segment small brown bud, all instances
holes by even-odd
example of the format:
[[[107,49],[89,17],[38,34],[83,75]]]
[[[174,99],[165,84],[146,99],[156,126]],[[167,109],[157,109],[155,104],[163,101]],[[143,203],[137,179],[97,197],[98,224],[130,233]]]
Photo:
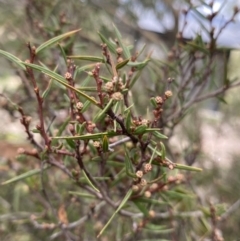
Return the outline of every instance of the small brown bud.
[[[76,103],[76,107],[78,110],[82,110],[83,107],[83,103],[82,102],[78,102]]]
[[[112,99],[119,101],[123,99],[123,95],[119,92],[114,92],[116,93],[113,93],[111,97],[112,97]]]
[[[120,47],[116,49],[117,54],[121,55],[119,54],[122,54],[123,50],[123,49]]]
[[[151,186],[149,188],[149,189],[152,193],[154,191],[158,188],[158,184],[156,183],[155,183],[151,184]]]
[[[94,230],[98,232],[99,231],[103,228],[103,223],[101,221],[97,221],[94,226]]]
[[[25,120],[26,124],[30,124],[30,123],[32,119],[32,117],[28,116],[27,116]]]
[[[72,134],[74,131],[74,127],[71,123],[68,127],[69,130]]]
[[[138,185],[133,185],[132,188],[133,192],[138,192],[140,188],[139,187]]]
[[[93,144],[94,147],[99,148],[101,146],[99,141],[94,141]]]
[[[68,80],[72,79],[72,74],[68,72],[66,72],[65,75],[65,79]]]
[[[31,46],[33,47],[31,48],[33,53],[35,54],[36,50],[36,47],[35,46]]]
[[[37,155],[38,154],[38,150],[34,148],[31,150],[31,152],[33,155]]]
[[[148,173],[149,172],[152,170],[152,165],[150,163],[146,163],[144,166],[144,172]]]
[[[165,92],[165,97],[168,98],[172,96],[172,91],[168,90],[166,91]]]
[[[149,210],[149,214],[148,212],[150,218],[154,218],[156,215],[156,214],[154,210]]]
[[[150,198],[151,196],[151,192],[150,191],[146,191],[145,190],[144,195],[146,198]]]
[[[105,87],[108,92],[112,92],[114,87],[114,86],[113,82],[107,82],[105,85]]]
[[[90,120],[87,124],[87,129],[89,133],[93,133],[94,130],[96,126],[96,124],[91,122]]]
[[[162,190],[167,191],[169,188],[167,185],[165,185]]]
[[[183,8],[182,12],[185,16],[186,15],[188,14],[188,10],[184,9]]]
[[[148,126],[149,125],[149,121],[146,119],[144,119],[140,122],[142,122],[142,125]]]
[[[171,176],[168,177],[168,182],[174,182],[175,181],[175,177]]]
[[[154,98],[156,99],[154,100],[158,103],[156,104],[162,104],[163,102],[163,101],[162,97],[158,96]]]
[[[23,148],[18,148],[17,153],[20,154],[24,154],[25,153],[25,149]]]
[[[119,63],[123,62],[124,59],[121,57],[120,57],[117,59],[117,63]]]
[[[240,9],[239,10],[238,6],[234,6],[233,10],[235,15],[236,14],[238,13]]]
[[[140,183],[141,184],[139,185],[143,187],[147,185],[147,181],[145,179],[141,179]]]
[[[143,174],[144,173],[140,170],[139,169],[136,173],[136,175],[138,178],[142,178]]]

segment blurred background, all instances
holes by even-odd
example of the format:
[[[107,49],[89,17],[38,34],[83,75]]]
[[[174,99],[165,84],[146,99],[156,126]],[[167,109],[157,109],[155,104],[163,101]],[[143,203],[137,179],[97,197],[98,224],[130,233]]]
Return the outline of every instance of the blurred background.
[[[139,114],[143,115],[146,111],[146,99],[164,90],[166,79],[170,77],[180,81],[179,72],[175,73],[166,68],[166,63],[172,63],[176,58],[176,41],[195,43],[211,44],[211,29],[215,29],[216,44],[218,51],[214,58],[211,73],[207,77],[212,85],[204,86],[206,95],[220,89],[223,83],[237,83],[235,87],[223,92],[219,95],[208,96],[214,98],[203,98],[192,93],[190,84],[186,90],[186,98],[181,102],[175,102],[183,107],[179,111],[173,104],[169,106],[169,112],[160,124],[169,137],[168,148],[170,157],[175,161],[191,165],[195,164],[202,167],[205,171],[195,177],[195,184],[198,188],[198,194],[202,203],[218,203],[224,211],[231,210],[226,215],[226,221],[220,222],[221,235],[227,240],[238,240],[240,236],[240,215],[238,211],[240,207],[240,119],[240,99],[238,83],[240,79],[240,14],[233,14],[240,5],[240,0],[191,1],[177,0],[120,0],[116,1],[92,0],[65,1],[61,0],[50,1],[46,0],[0,0],[0,49],[7,51],[23,60],[28,59],[27,41],[33,45],[38,46],[50,38],[77,28],[82,29],[73,41],[64,44],[72,46],[68,55],[75,54],[101,56],[101,42],[98,32],[109,38],[113,37],[113,23],[118,27],[126,44],[132,46],[132,52],[139,51],[146,43],[145,56],[152,54],[153,63],[147,71],[143,73],[142,86],[136,86],[133,92]],[[14,111],[9,103],[8,99],[24,107],[30,115],[33,110],[33,96],[27,81],[16,67],[1,56],[0,61],[0,126],[0,181],[2,182],[21,172],[23,163],[16,158],[18,147],[29,147],[24,130],[19,121],[19,114]],[[23,220],[6,215],[12,213],[24,213],[29,205],[35,208],[31,201],[27,200],[28,195],[32,195],[27,184],[20,182],[10,188],[0,187],[0,234],[1,240],[32,240],[34,229],[30,224],[27,228],[18,228]],[[59,50],[51,49],[51,57],[46,53],[43,58],[48,66],[54,66],[53,62],[63,66]],[[204,63],[199,61],[194,67],[199,77],[206,67]],[[191,58],[186,54],[183,69],[191,69],[187,62]],[[172,90],[175,94],[180,93],[180,88],[173,85]],[[216,13],[215,17],[209,22],[209,15]],[[39,234],[40,240],[49,240],[43,235]],[[186,71],[185,79],[191,72]]]

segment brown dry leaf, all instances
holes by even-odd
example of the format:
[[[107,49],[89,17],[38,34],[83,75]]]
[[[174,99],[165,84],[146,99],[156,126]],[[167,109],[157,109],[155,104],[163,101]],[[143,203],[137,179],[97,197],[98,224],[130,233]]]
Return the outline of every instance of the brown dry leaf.
[[[58,210],[58,217],[61,223],[68,224],[67,212],[66,212],[64,204],[62,204]]]

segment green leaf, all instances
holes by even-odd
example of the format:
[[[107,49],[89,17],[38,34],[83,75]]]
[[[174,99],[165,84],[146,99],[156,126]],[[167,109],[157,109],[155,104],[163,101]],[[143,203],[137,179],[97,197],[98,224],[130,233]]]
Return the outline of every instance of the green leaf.
[[[185,192],[185,193],[177,191],[177,190],[175,191],[171,190],[167,190],[163,192],[168,196],[168,197],[176,199],[188,198],[193,199],[197,197],[193,195],[193,194]]]
[[[59,128],[57,133],[56,136],[58,136],[62,135],[63,132],[66,128],[71,118],[72,117],[68,117]],[[53,139],[51,144],[54,145],[58,142],[57,141],[56,139]]]
[[[110,100],[101,112],[95,116],[93,120],[94,122],[98,122],[102,120],[105,116],[107,111],[112,107],[114,101],[115,100],[111,99]]]
[[[115,25],[113,23],[113,27],[119,43],[120,45],[123,50],[123,51],[125,58],[129,59],[131,58],[131,54],[129,50],[125,45],[124,43],[123,45],[122,38],[121,34]]]
[[[89,100],[88,100],[84,102],[83,107],[81,110],[81,113],[83,113],[87,110],[91,103]]]
[[[144,215],[146,217],[147,217],[149,213],[149,209],[145,206],[147,205],[142,204],[140,200],[138,198],[137,200],[133,200],[134,203],[137,207]]]
[[[157,147],[155,147],[155,148],[150,159],[149,164],[151,164],[155,155],[156,151],[157,151]]]
[[[129,61],[129,59],[125,59],[127,60],[124,60],[116,65],[116,68],[117,70],[123,68]]]
[[[201,168],[190,166],[185,165],[181,164],[175,163],[175,167],[173,168],[189,171],[193,171],[200,172],[203,170]]]
[[[109,220],[105,225],[102,230],[101,230],[97,236],[97,238],[99,238],[111,222],[115,216],[123,207],[127,202],[130,197],[132,193],[132,189],[129,189],[129,190],[122,201],[117,209],[113,214]]]
[[[126,147],[125,148],[125,161],[126,171],[127,175],[131,177],[136,178],[136,175],[133,171],[132,163],[130,157],[129,153]]]
[[[107,137],[106,134],[103,138],[103,145],[102,143],[103,152],[108,152],[109,150],[109,142]]]
[[[84,60],[94,62],[98,62],[105,63],[105,61],[102,57],[92,56],[87,56],[77,55],[75,56],[68,56],[68,58],[73,59],[80,60]]]
[[[154,108],[157,108],[157,104],[155,98],[153,96],[150,100],[150,101]]]
[[[9,60],[19,66],[21,69],[26,70],[26,68],[20,59],[9,53],[5,51],[1,50],[0,49],[0,54],[4,56]]]
[[[41,171],[41,169],[36,169],[29,171],[25,173],[21,174],[20,175],[10,179],[2,183],[1,184],[1,185],[5,185],[19,181],[25,179],[29,177],[40,173]],[[48,168],[49,167],[45,167],[44,169]]]
[[[138,126],[134,131],[135,136],[136,135],[140,135],[144,134],[147,128],[147,126],[145,125],[140,125],[142,126]]]
[[[166,150],[164,145],[161,141],[160,143],[161,147],[161,155],[163,160],[165,160],[166,156]]]
[[[64,139],[68,140],[66,139],[77,140],[94,140],[103,138],[104,134],[105,135],[109,137],[117,136],[120,134],[113,132],[109,131],[111,132],[107,132],[92,134],[88,134],[77,136],[62,136],[52,137],[52,139]]]
[[[39,46],[36,50],[36,54],[38,54],[42,51],[56,43],[72,35],[81,30],[82,29],[78,29],[78,30],[71,31],[67,33],[65,33],[61,35],[55,37],[47,41]]]
[[[72,191],[67,192],[70,194],[79,196],[85,198],[97,198],[95,196],[87,193],[83,193]]]
[[[163,225],[159,225],[147,224],[145,228],[144,227],[144,231],[148,231],[154,233],[162,234],[166,234],[174,232],[174,229],[173,228],[163,229]]]
[[[115,54],[116,54],[116,45],[110,41],[106,38],[99,32],[100,33],[98,33],[103,43],[105,43],[110,51],[111,52]]]
[[[168,139],[168,137],[162,134],[158,131],[154,131],[153,134],[154,136],[160,139]]]
[[[141,75],[141,72],[143,71],[138,71],[134,76],[132,80],[131,81],[130,86],[129,84],[129,89],[131,89]]]
[[[66,141],[70,148],[75,149],[76,147],[76,146],[75,142],[71,139],[66,139]]]
[[[43,99],[47,97],[49,93],[53,83],[53,79],[51,78],[47,87],[43,93],[42,96]],[[57,70],[58,66],[56,66],[54,70],[54,72]]]
[[[90,101],[92,103],[100,108],[98,102],[93,98],[81,91],[68,84],[65,79],[65,78],[58,74],[52,71],[38,65],[22,62],[21,63],[33,69],[40,71],[45,74],[56,80],[58,82],[68,88],[75,91],[77,93],[83,97],[84,97]]]
[[[82,135],[86,127],[86,124],[88,123],[84,122],[80,125],[80,126],[78,130],[77,129],[77,134],[80,135]],[[79,125],[78,124],[78,126],[79,126]]]
[[[138,57],[142,54],[145,49],[147,45],[145,43],[142,48],[138,51]]]
[[[67,57],[65,51],[60,43],[57,44],[57,45],[59,48],[63,57],[64,61],[67,67]]]
[[[87,181],[87,182],[95,191],[100,192],[92,183],[88,177],[85,171],[83,170],[82,169],[83,174]]]
[[[150,60],[151,59],[146,59],[145,61],[141,62],[128,62],[127,66],[128,64],[128,66],[136,68],[137,70],[141,70],[142,69],[147,65]]]
[[[129,131],[131,126],[131,113],[129,109],[125,120],[126,129]]]

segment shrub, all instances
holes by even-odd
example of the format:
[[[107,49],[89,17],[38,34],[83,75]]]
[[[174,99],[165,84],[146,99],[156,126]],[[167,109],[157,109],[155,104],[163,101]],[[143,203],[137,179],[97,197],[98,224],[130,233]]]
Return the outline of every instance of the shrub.
[[[137,53],[131,53],[131,48],[125,44],[121,35],[117,28],[113,27],[116,39],[112,41],[100,33],[102,56],[76,55],[71,54],[74,43],[74,36],[81,30],[76,30],[56,36],[36,47],[28,43],[29,58],[24,61],[5,51],[0,51],[18,70],[25,81],[25,85],[18,93],[22,98],[23,90],[28,91],[31,103],[8,99],[11,107],[20,113],[20,120],[33,149],[23,148],[18,149],[20,167],[17,175],[1,184],[13,187],[14,210],[9,210],[10,219],[21,220],[22,232],[28,232],[27,238],[78,240],[93,240],[97,237],[107,240],[134,240],[158,238],[165,240],[185,240],[189,239],[196,240],[203,236],[210,237],[214,240],[223,240],[217,225],[218,218],[225,210],[223,206],[215,206],[211,203],[205,206],[197,203],[197,196],[191,188],[190,183],[195,172],[200,172],[201,168],[192,166],[196,159],[188,161],[189,165],[173,162],[168,156],[170,152],[173,157],[173,151],[169,147],[167,134],[172,135],[175,128],[193,104],[222,93],[227,89],[234,86],[226,79],[222,86],[204,95],[205,88],[214,68],[215,38],[208,47],[199,36],[191,42],[185,43],[182,37],[178,35],[178,43],[169,55],[169,62],[161,65],[163,75],[160,83],[156,84],[156,67],[160,64],[149,55],[144,59],[142,49]],[[54,52],[56,44],[63,57],[54,62]],[[151,97],[145,95],[146,82],[156,88],[151,91]],[[206,61],[201,69],[194,68],[199,59]],[[4,229],[14,232],[14,228],[6,221]],[[144,107],[135,104],[141,97],[144,101]],[[83,66],[83,61],[91,63]],[[190,74],[185,70],[190,67]]]

